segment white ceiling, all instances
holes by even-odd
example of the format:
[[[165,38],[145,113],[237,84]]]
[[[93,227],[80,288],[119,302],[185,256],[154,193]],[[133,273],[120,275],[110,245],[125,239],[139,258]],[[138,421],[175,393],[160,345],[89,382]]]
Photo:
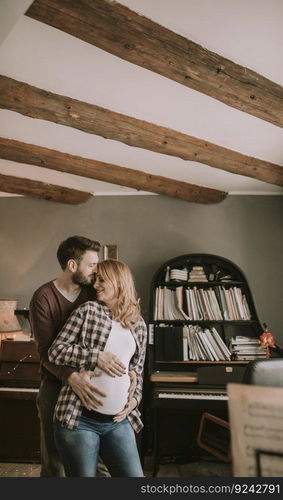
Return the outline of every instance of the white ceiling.
[[[216,100],[112,55],[58,30],[24,16],[21,12],[32,2],[17,0],[0,0],[0,16],[5,29],[1,30],[5,37],[0,47],[0,72],[7,76],[53,92],[102,106],[106,108],[195,136],[254,157],[283,165],[283,130],[267,122],[232,108]],[[225,57],[257,72],[283,86],[283,0],[119,0],[123,4],[180,34]],[[283,194],[283,188],[246,177],[234,175],[199,163],[187,161],[137,148],[46,121],[33,119],[10,111],[0,110],[0,136],[38,145],[147,172],[226,191],[232,194]],[[0,173],[16,175],[83,190],[97,194],[137,194],[137,190],[0,159]],[[13,22],[7,16],[7,4],[14,6]],[[18,19],[8,34],[7,26]]]

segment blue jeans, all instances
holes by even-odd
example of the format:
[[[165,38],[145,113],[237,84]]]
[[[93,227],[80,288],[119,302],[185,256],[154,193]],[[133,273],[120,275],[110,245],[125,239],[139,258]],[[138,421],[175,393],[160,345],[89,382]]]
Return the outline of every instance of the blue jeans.
[[[134,432],[129,422],[126,418],[122,421],[118,423],[112,421],[108,422],[99,422],[91,418],[81,416],[78,427],[71,430],[62,426],[58,420],[55,420],[54,425],[55,442],[64,465],[66,476],[71,477],[95,477],[98,455],[100,454],[112,477],[144,477],[137,448]]]

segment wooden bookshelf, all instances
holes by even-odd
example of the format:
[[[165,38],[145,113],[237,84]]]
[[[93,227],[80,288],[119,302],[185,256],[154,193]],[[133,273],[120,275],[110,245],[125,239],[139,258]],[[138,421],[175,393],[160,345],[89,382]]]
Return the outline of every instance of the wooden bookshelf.
[[[209,329],[214,328],[217,333],[226,346],[229,346],[230,338],[236,336],[259,337],[263,330],[258,318],[249,284],[244,274],[237,265],[225,258],[209,254],[185,254],[164,262],[154,275],[151,283],[150,294],[150,324],[153,332],[149,358],[151,366],[151,371],[155,371],[155,364],[160,370],[160,364],[169,363],[172,367],[173,359],[159,359],[160,353],[154,348],[156,328],[163,325],[181,327],[187,325],[198,325],[203,329]],[[217,308],[213,310],[212,301],[206,309],[207,295],[205,300],[198,295],[198,305],[204,309],[198,311],[198,316],[194,317],[185,305],[178,318],[174,319],[165,315],[159,317],[156,303],[157,297],[157,291],[160,287],[173,293],[177,288],[182,287],[182,299],[185,304],[188,296],[186,290],[190,288],[195,290],[188,292],[199,294],[198,290],[202,289],[213,294],[219,308],[217,315]],[[190,352],[189,359],[185,360],[175,359],[176,364],[204,363],[209,362],[221,363],[230,362],[247,364],[247,360],[233,361],[229,359],[211,359],[211,356],[206,359],[190,359]],[[172,270],[187,271],[187,279],[176,280],[169,277]],[[194,272],[203,272],[203,278],[208,281],[191,281],[189,277],[193,269],[198,269]],[[176,298],[170,299],[163,300],[173,300],[173,306],[164,307],[164,312],[172,307],[171,315],[176,315]],[[228,308],[228,301],[225,290],[229,290],[229,311]],[[222,295],[218,292],[219,288],[224,291]],[[233,310],[231,313],[231,304],[233,300]],[[184,316],[192,317],[194,319],[188,319]],[[240,294],[237,298],[235,293]],[[245,301],[246,307],[242,305]]]

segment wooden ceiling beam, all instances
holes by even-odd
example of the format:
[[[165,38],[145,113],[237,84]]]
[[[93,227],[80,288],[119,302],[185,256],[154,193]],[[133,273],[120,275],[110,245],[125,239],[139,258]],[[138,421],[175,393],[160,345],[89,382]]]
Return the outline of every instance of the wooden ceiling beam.
[[[81,157],[38,146],[0,137],[0,158],[22,163],[30,164],[55,170],[124,186],[136,189],[178,198],[186,201],[202,203],[216,203],[221,201],[228,195],[224,192],[179,181],[173,179],[155,175],[115,165]]]
[[[0,191],[8,193],[23,195],[29,197],[42,199],[50,201],[71,204],[78,204],[83,203],[90,199],[93,196],[89,193],[43,182],[9,175],[0,174]]]
[[[218,100],[230,106],[282,127],[283,123],[283,87],[278,84],[251,70],[208,50],[203,47],[133,11],[123,5],[107,0],[35,0],[26,13],[27,16],[59,29],[123,59],[157,73]]]
[[[283,167],[275,164],[251,157],[198,138],[167,128],[134,118],[91,104],[56,94],[4,76],[0,76],[0,108],[11,110],[33,118],[47,120],[59,124],[75,128],[88,133],[98,135],[108,139],[116,140],[128,145],[205,164],[228,172],[253,178],[265,182],[283,186]]]

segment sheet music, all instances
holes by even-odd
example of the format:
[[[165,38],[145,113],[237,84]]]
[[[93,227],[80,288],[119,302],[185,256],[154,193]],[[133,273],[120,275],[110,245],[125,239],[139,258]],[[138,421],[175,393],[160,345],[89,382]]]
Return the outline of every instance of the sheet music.
[[[283,388],[278,388],[239,384],[228,384],[227,388],[228,396],[228,405],[230,418],[233,466],[233,477],[283,477]]]

